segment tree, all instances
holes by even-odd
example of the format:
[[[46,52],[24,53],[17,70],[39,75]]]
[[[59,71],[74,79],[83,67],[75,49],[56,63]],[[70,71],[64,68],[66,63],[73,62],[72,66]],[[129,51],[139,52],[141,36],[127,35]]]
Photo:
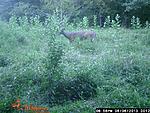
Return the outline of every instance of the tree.
[[[149,13],[150,7],[150,0],[18,0],[13,0],[17,3],[13,4],[13,7],[8,10],[6,8],[6,12],[5,15],[9,15],[10,13],[19,16],[25,15],[32,16],[38,15],[41,17],[46,17],[47,14],[52,14],[55,12],[57,12],[63,19],[63,15],[69,17],[70,22],[74,22],[81,21],[84,16],[85,18],[85,16],[89,19],[89,23],[92,23],[94,19],[94,14],[96,17],[98,23],[102,16],[103,17],[111,16],[112,19],[114,19],[116,14],[119,14],[121,18],[121,20],[123,20],[124,25],[128,25],[129,24],[132,17],[133,16],[139,17],[142,23],[145,23],[146,19],[148,21],[150,21],[150,11]]]

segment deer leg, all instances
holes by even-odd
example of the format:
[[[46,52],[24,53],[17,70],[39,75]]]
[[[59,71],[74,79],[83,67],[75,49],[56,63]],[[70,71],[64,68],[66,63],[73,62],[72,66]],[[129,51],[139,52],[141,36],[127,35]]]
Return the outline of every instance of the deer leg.
[[[83,41],[84,37],[80,37],[80,40]]]
[[[75,38],[73,37],[71,37],[69,41],[70,41],[71,44],[73,42]]]
[[[70,40],[68,41],[71,43],[74,41]]]
[[[95,41],[94,40],[93,36],[92,38],[91,36],[91,42]]]

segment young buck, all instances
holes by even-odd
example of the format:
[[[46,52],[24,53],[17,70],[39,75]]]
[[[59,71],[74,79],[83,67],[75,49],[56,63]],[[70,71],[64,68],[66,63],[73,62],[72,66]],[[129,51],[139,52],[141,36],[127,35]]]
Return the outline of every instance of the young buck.
[[[68,40],[69,38],[70,43],[71,43],[76,39],[74,38],[78,38],[79,36],[80,40],[88,39],[92,39],[91,40],[92,43],[94,41],[96,37],[96,33],[92,31],[81,31],[71,32],[67,32],[63,30],[65,29],[62,29],[60,33],[61,34],[63,34]]]

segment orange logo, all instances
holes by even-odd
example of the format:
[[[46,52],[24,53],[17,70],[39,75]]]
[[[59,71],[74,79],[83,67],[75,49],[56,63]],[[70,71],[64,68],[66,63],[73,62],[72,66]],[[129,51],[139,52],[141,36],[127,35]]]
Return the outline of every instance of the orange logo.
[[[11,105],[12,107],[13,108],[17,110],[23,110],[30,111],[28,110],[33,111],[36,113],[50,113],[48,110],[48,108],[42,107],[33,106],[32,104],[28,105],[21,105],[20,101],[21,103],[20,99],[18,99]]]

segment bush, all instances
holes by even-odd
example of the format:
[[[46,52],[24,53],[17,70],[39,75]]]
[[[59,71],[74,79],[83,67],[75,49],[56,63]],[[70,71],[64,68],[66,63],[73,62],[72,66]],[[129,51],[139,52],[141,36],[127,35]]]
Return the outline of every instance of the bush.
[[[95,15],[94,14],[93,19],[94,26],[96,29],[97,25],[97,16]]]
[[[0,101],[0,112],[3,113],[12,113],[14,111],[11,105],[13,103],[13,99],[8,98],[2,101]]]
[[[147,20],[145,23],[145,28],[148,29],[150,28],[150,24]]]
[[[63,79],[63,75],[64,68],[61,64],[63,59],[62,58],[64,55],[64,45],[58,41],[54,38],[51,39],[54,39],[50,41],[49,44],[49,49],[48,54],[44,62],[45,64],[46,72],[42,81],[40,92],[42,92],[41,99],[42,97],[44,101],[43,102],[49,103],[50,106],[57,104],[61,104],[67,101],[73,101],[83,99],[87,99],[95,95],[96,93],[96,84],[92,81],[88,75],[81,76],[77,76],[74,78],[69,79],[69,77],[68,77],[65,79]]]
[[[104,27],[107,28],[111,27],[111,17],[109,16],[107,16],[105,22],[104,23]]]
[[[111,25],[112,28],[117,28],[121,27],[121,23],[120,16],[117,14],[115,18],[115,20],[112,20]]]
[[[82,24],[83,28],[85,28],[85,29],[89,27],[89,21],[87,17],[83,17]]]
[[[52,87],[53,91],[53,93],[50,93],[49,96],[49,100],[51,100],[50,104],[51,103],[56,104],[61,104],[67,101],[74,101],[83,99],[86,100],[92,97],[96,96],[96,90],[97,86],[92,79],[87,76],[76,76],[76,77],[69,79],[61,79],[58,81],[56,81],[55,85]]]
[[[6,56],[2,55],[0,55],[0,67],[4,67],[7,66],[11,63],[10,59]]]
[[[141,23],[139,18],[137,16],[137,19],[134,15],[131,19],[131,28],[133,29],[137,29],[141,28]]]

